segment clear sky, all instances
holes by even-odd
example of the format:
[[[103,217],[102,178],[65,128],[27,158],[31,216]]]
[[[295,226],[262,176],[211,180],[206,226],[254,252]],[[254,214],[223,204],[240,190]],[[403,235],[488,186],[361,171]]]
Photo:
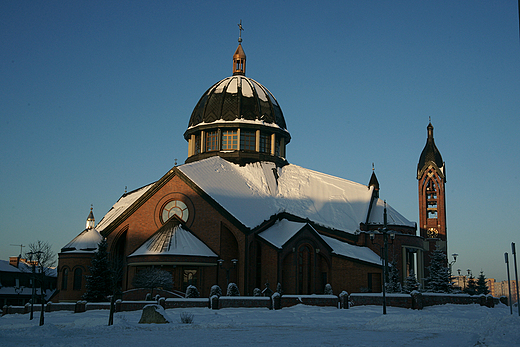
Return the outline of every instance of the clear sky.
[[[454,267],[502,280],[507,278],[503,254],[510,251],[511,241],[520,248],[520,147],[517,140],[520,127],[520,55],[518,1],[322,1],[305,4],[299,1],[0,1],[0,260],[19,254],[20,249],[10,244],[28,244],[39,239],[51,243],[56,252],[83,230],[92,203],[98,222],[123,193],[160,179],[174,164],[175,158],[182,164],[187,156],[187,142],[182,138],[192,111],[201,95],[214,83],[232,74],[232,57],[237,45],[239,19],[243,24],[243,47],[247,56],[246,75],[267,86],[280,103],[292,138],[286,152],[290,163],[367,184],[374,164],[381,187],[381,197],[410,220],[418,221],[417,162],[426,141],[428,120],[431,116],[435,139],[447,167],[448,252],[460,254]]]

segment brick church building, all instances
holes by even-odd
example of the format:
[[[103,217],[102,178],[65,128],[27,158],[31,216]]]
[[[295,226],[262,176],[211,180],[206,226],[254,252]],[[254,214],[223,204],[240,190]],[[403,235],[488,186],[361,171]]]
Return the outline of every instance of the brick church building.
[[[239,37],[239,44],[233,56],[233,74],[210,87],[202,96],[192,112],[184,137],[188,144],[188,157],[183,165],[176,165],[155,182],[124,194],[96,225],[92,209],[87,219],[86,229],[60,250],[58,269],[58,291],[53,301],[78,301],[84,292],[91,259],[100,241],[106,237],[110,259],[123,264],[122,290],[130,290],[136,273],[148,267],[160,268],[171,273],[175,290],[184,292],[189,284],[195,285],[203,296],[207,296],[212,285],[217,284],[224,289],[230,281],[236,283],[242,295],[252,295],[254,288],[264,288],[267,281],[273,289],[279,282],[286,294],[303,294],[322,293],[326,284],[330,283],[335,293],[368,291],[380,293],[382,285],[381,248],[384,236],[380,231],[386,218],[390,231],[389,260],[396,260],[402,280],[412,271],[422,280],[429,253],[437,244],[446,249],[446,217],[444,193],[445,175],[444,163],[433,141],[433,126],[428,125],[428,140],[418,163],[420,223],[418,236],[417,226],[379,198],[379,183],[373,170],[367,185],[332,176],[291,164],[287,161],[286,148],[291,139],[280,105],[267,88],[245,75],[246,57]]]

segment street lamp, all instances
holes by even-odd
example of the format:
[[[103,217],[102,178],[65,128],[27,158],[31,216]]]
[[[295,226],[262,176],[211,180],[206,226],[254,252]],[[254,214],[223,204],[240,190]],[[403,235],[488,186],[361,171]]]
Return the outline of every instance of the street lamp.
[[[225,267],[223,266],[224,260],[222,259],[218,259],[217,261],[219,265],[220,269],[222,269],[226,270],[226,277],[227,285],[225,286],[229,285],[230,270],[232,269],[236,269],[237,263],[238,263],[238,259],[232,259],[231,261],[233,265],[232,267],[223,268]]]
[[[453,253],[452,255],[453,259],[453,261],[449,262],[449,268],[450,282],[452,282],[453,281],[452,276],[452,265],[456,262],[458,255],[457,253]]]
[[[384,221],[383,228],[379,228],[377,231],[383,235],[383,246],[382,244],[383,252],[383,258],[382,256],[383,264],[383,314],[386,314],[386,282],[388,262],[388,240],[389,234],[393,244],[395,237],[395,232],[388,231],[387,224],[387,214],[386,201],[384,201]],[[375,233],[371,231],[370,235],[370,239],[373,244],[375,243]]]

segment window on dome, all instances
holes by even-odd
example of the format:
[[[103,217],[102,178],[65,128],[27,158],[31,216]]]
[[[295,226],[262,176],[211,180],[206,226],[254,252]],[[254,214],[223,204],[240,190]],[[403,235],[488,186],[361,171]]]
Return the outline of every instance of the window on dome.
[[[205,151],[209,152],[210,151],[217,151],[218,149],[218,132],[216,131],[208,131],[207,133],[206,131],[205,146]]]
[[[243,150],[253,150],[253,152],[256,148],[256,136],[255,131],[251,131],[241,130],[240,137],[240,149]]]
[[[280,156],[280,139],[277,137],[276,136],[275,143],[275,154],[276,156]]]
[[[261,133],[260,138],[260,152],[267,153],[269,153],[270,155],[271,149],[271,135],[266,133]]]
[[[199,134],[195,136],[194,154],[200,154],[201,152],[201,135]]]
[[[224,150],[231,150],[238,149],[238,135],[237,130],[228,130],[226,131],[222,131],[222,144],[221,149]]]

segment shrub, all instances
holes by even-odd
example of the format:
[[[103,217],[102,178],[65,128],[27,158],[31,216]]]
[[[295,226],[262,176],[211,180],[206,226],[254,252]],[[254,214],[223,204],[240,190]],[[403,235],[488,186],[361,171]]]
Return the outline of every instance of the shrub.
[[[262,293],[260,289],[258,288],[254,288],[253,292],[253,296],[258,297],[262,296]]]
[[[193,314],[185,312],[182,312],[180,315],[181,322],[185,324],[191,324],[193,322],[194,316]]]
[[[333,291],[331,286],[330,284],[326,284],[325,286],[324,293],[326,295],[333,295]]]
[[[190,284],[187,288],[186,293],[186,298],[198,298],[200,295],[198,290],[195,286],[191,285]]]
[[[227,289],[227,296],[240,296],[240,293],[238,288],[236,284],[234,283],[229,283]]]
[[[222,296],[222,292],[221,288],[217,285],[213,285],[210,290],[210,294],[209,296],[211,297],[215,295],[219,297]]]

